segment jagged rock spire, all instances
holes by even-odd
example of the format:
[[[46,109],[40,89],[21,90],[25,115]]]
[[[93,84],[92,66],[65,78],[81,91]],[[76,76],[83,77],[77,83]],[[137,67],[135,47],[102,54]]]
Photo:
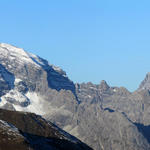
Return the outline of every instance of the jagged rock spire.
[[[99,86],[100,89],[104,91],[108,90],[110,88],[106,81],[104,80],[102,80]]]
[[[143,89],[149,90],[150,88],[150,73],[149,71],[146,75],[145,79],[142,81],[140,85],[138,90],[145,90]]]

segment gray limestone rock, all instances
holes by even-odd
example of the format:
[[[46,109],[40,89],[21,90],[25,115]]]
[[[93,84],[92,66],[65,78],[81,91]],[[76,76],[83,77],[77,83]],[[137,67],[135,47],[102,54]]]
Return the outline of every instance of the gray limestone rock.
[[[51,65],[45,60],[35,55],[28,53],[22,49],[6,44],[0,44],[0,107],[4,109],[31,112],[41,115],[59,126],[88,144],[96,150],[150,150],[150,91],[149,93],[150,86],[150,75],[148,74],[138,90],[132,93],[123,87],[110,87],[104,80],[99,84],[94,84],[90,82],[89,83],[75,84],[69,79],[64,71],[58,67]]]
[[[141,83],[138,90],[141,90],[148,89],[146,90],[150,89],[150,72],[148,73],[147,74],[145,78]]]

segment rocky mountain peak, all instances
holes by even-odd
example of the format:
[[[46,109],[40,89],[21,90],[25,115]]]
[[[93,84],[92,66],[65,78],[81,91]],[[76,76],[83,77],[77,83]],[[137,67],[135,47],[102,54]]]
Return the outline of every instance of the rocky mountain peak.
[[[0,107],[7,108],[12,108],[19,111],[28,111],[33,112],[39,114],[44,114],[48,101],[55,101],[56,97],[59,97],[59,91],[62,90],[62,94],[66,94],[71,96],[76,103],[75,94],[75,86],[73,82],[69,79],[64,71],[60,68],[50,64],[48,61],[36,55],[29,53],[22,49],[8,44],[1,43],[0,46]],[[71,93],[64,93],[68,90]],[[64,96],[61,96],[57,99],[60,99]],[[54,94],[56,96],[50,96]]]
[[[18,48],[14,46],[8,44],[2,43],[0,45],[0,52],[1,56],[9,58],[11,60],[18,59],[21,64],[21,62],[24,63],[31,63],[35,64],[35,63],[31,58],[29,54],[30,53],[28,53],[24,50],[22,48]]]
[[[18,48],[15,46],[5,43],[0,43],[0,47],[12,50],[16,49],[15,50],[15,52],[19,51],[18,52],[24,49]]]
[[[149,71],[146,75],[145,79],[142,81],[140,85],[138,90],[145,90],[143,89],[149,90],[150,88],[150,73]]]
[[[15,46],[8,44],[4,43],[0,43],[0,59],[4,60],[4,58],[9,59],[10,63],[9,66],[13,62],[17,63],[17,65],[25,65],[30,64],[35,66],[33,67],[44,67],[42,68],[46,69],[50,66],[53,70],[63,75],[64,76],[66,76],[66,73],[60,68],[56,66],[52,65],[49,64],[48,61],[47,61],[43,59],[38,56],[28,52],[21,48],[19,48]],[[1,63],[3,64],[3,60]]]
[[[21,54],[25,53],[23,54],[27,53],[21,48],[19,48],[15,46],[8,44],[4,43],[0,43],[0,47],[3,48],[8,49],[6,50],[11,51],[15,53],[23,53]]]
[[[99,85],[99,88],[103,90],[104,91],[108,90],[110,88],[106,81],[104,80],[103,79]]]

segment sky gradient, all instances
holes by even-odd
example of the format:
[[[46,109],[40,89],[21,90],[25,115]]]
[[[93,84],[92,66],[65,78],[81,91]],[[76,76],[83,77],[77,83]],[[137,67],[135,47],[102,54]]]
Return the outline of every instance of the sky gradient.
[[[135,0],[128,0],[124,1],[116,0],[62,0],[45,0],[41,1],[33,0],[12,0],[14,1],[6,0],[0,0],[0,42],[7,43],[23,48],[28,51],[38,55],[48,60],[52,64],[59,66],[66,71],[69,78],[75,82],[86,82],[90,81],[97,84],[102,80],[106,80],[110,86],[123,86],[127,88],[131,91],[133,91],[137,89],[140,83],[144,78],[147,72],[150,72],[150,8],[149,10],[150,1],[146,0],[141,1]]]

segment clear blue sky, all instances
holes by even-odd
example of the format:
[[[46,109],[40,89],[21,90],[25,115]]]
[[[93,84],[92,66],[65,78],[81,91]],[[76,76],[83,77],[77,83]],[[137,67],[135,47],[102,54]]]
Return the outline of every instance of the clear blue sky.
[[[0,42],[12,44],[23,48],[28,51],[47,59],[52,64],[62,67],[67,73],[70,79],[76,82],[86,82],[91,81],[94,83],[98,83],[104,79],[112,86],[124,86],[132,91],[136,89],[141,81],[144,79],[146,73],[150,71],[150,0],[123,0],[125,1],[117,0],[0,0]]]

